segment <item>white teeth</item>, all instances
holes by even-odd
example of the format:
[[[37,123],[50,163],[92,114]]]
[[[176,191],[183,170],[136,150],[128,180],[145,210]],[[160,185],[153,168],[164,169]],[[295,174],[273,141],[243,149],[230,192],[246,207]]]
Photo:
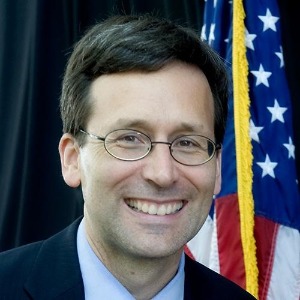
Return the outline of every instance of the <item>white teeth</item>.
[[[152,215],[156,215],[157,213],[157,207],[153,204],[152,203],[149,207],[148,213]]]
[[[167,211],[166,209],[166,205],[161,205],[157,211],[157,215],[166,215]]]
[[[170,203],[168,206],[167,204],[166,213],[166,214],[170,214],[172,211],[172,206]]]
[[[173,204],[169,203],[170,204],[161,204],[151,203],[151,204],[144,202],[136,200],[131,200],[131,199],[126,201],[129,207],[133,208],[138,211],[141,211],[148,214],[153,215],[158,215],[162,216],[172,214],[178,211],[182,208],[183,204],[183,202],[177,202]]]
[[[148,209],[148,204],[145,204],[145,202],[142,206],[142,211],[146,213],[148,212],[149,208]]]

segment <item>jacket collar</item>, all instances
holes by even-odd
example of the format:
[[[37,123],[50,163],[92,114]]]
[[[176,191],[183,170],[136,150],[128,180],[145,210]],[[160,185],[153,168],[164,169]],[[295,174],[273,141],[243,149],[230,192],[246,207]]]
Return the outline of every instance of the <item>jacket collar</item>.
[[[33,299],[73,299],[75,300],[84,299],[84,291],[80,268],[77,251],[76,241],[77,231],[81,218],[80,218],[71,225],[59,233],[45,241],[42,244],[34,265],[29,277],[24,287]]]

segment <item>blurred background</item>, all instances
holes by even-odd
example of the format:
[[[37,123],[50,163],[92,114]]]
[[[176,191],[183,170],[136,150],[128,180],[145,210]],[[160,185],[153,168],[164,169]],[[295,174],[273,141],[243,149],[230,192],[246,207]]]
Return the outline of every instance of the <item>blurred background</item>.
[[[172,19],[194,28],[200,33],[203,21],[203,12],[204,0],[57,0],[0,0],[0,251],[48,237],[66,226],[82,214],[82,196],[80,190],[72,189],[65,184],[61,175],[58,151],[58,144],[62,131],[62,126],[59,114],[59,101],[63,72],[73,45],[88,27],[98,21],[116,13],[147,12],[154,12],[158,15]],[[299,76],[300,64],[298,54],[300,53],[297,28],[297,12],[290,1],[280,0],[279,5],[281,16],[283,47],[288,81],[291,93],[293,106],[293,120],[295,137],[297,170],[299,175],[299,143],[300,113]]]

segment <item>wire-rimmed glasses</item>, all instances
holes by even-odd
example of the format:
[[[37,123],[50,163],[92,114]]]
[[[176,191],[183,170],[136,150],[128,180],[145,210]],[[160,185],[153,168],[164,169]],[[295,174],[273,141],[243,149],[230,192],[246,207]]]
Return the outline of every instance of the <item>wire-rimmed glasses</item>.
[[[156,144],[164,144],[169,146],[170,153],[174,160],[183,165],[192,166],[202,165],[212,159],[215,154],[221,147],[209,138],[201,135],[185,135],[177,137],[171,142],[153,141],[145,134],[136,130],[126,129],[121,129],[115,130],[109,133],[104,137],[101,137],[90,133],[80,128],[80,132],[85,134],[92,138],[103,142],[106,150],[110,155],[120,160],[127,161],[134,161],[139,160],[147,156]]]

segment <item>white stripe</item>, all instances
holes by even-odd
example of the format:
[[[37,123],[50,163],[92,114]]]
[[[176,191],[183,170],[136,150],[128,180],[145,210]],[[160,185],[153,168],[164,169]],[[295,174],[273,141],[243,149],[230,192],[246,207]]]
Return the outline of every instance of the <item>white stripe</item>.
[[[294,229],[284,226],[280,225],[278,232],[274,256],[274,262],[273,267],[267,299],[268,300],[300,300],[300,234],[298,230]]]
[[[215,271],[219,273],[220,272],[219,259],[217,238],[217,234],[216,217],[213,221],[209,215],[205,222],[200,230],[194,238],[188,242],[187,246],[193,255],[196,260],[206,266]]]
[[[220,273],[220,267],[219,254],[218,243],[217,224],[217,218],[215,213],[214,211],[213,228],[212,239],[211,246],[212,244],[210,256],[209,267],[213,270],[219,273]]]

